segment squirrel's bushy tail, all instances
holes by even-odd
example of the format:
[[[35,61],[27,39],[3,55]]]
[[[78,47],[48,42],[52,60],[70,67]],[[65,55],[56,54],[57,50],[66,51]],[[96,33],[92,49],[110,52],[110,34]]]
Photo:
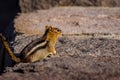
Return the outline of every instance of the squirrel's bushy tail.
[[[7,41],[6,42],[6,38],[1,34],[0,35],[0,39],[2,43],[8,54],[11,58],[12,60],[16,62],[16,63],[21,62],[21,59],[15,56],[15,55],[10,48],[10,47]]]

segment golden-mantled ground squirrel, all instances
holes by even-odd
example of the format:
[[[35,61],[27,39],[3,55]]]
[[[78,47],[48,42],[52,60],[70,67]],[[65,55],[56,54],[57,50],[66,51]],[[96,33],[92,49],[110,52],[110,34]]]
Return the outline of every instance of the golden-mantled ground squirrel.
[[[17,63],[22,62],[34,62],[38,60],[46,58],[48,55],[52,54],[56,54],[55,45],[58,38],[61,34],[62,33],[60,29],[54,27],[48,26],[46,26],[46,29],[44,35],[40,38],[37,39],[33,41],[29,44],[21,51],[20,56],[21,57],[16,57],[10,48],[8,43],[5,38],[2,34],[0,34],[0,38],[7,52],[11,58],[11,59]]]

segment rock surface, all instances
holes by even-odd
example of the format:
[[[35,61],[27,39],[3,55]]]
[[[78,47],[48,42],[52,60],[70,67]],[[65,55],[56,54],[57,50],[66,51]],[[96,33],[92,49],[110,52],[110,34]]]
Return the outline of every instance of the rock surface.
[[[21,13],[15,20],[15,28],[17,32],[24,33],[30,35],[30,34],[34,35],[43,33],[44,29],[44,26],[49,25],[53,26],[58,27],[63,30],[63,34],[73,34],[90,33],[104,33],[119,34],[120,26],[119,28],[120,20],[120,8],[103,8],[97,7],[99,8],[93,7],[88,8],[80,7],[58,7],[60,8],[55,8],[48,10],[38,10],[37,12],[27,13]]]
[[[20,0],[19,3],[20,7],[22,12],[30,12],[40,9],[46,9],[57,6],[95,6],[110,7],[120,7],[120,0],[33,0],[35,1],[31,0]]]
[[[43,60],[40,60],[34,63],[21,63],[17,64],[12,67],[6,67],[3,74],[0,76],[0,80],[22,80],[20,79],[27,80],[120,80],[120,37],[119,39],[100,38],[82,38],[78,36],[72,35],[74,36],[64,36],[60,37],[56,45],[56,47],[57,55],[49,57]],[[15,21],[15,27],[17,31],[18,26],[19,27],[19,28],[18,32],[22,31],[23,26],[20,28],[19,26],[23,24],[21,23],[26,21],[23,20],[29,21],[27,22],[31,21],[30,24],[29,23],[25,25],[23,25],[26,30],[31,28],[32,30],[35,26],[35,29],[38,29],[42,32],[44,28],[43,26],[48,25],[56,26],[62,29],[64,34],[78,34],[84,31],[87,33],[98,33],[96,32],[104,33],[108,33],[118,35],[120,34],[119,29],[120,31],[120,25],[119,27],[120,19],[119,15],[120,9],[118,8],[83,8],[73,7],[71,8],[65,7],[63,8],[56,8],[48,10],[31,13],[21,14]],[[14,53],[19,54],[22,49],[30,42],[35,39],[39,37],[39,36],[35,34],[31,36],[26,36],[27,33],[23,32],[21,32],[25,34],[20,34],[16,36],[12,46],[14,50]],[[37,16],[39,15],[44,15],[42,16]],[[35,32],[37,31],[32,31]]]
[[[88,39],[82,39],[78,37],[62,37],[58,40],[56,48],[57,50],[57,55],[50,57],[47,58],[34,63],[20,63],[16,65],[13,67],[7,67],[4,74],[3,73],[0,77],[1,80],[15,80],[13,79],[20,80],[22,79],[27,80],[34,80],[38,79],[49,80],[82,80],[120,80],[120,40],[106,39],[102,38],[96,39],[92,38]],[[18,42],[22,42],[20,43],[15,43],[19,45],[15,45],[17,46],[23,46],[24,43],[22,43],[23,39],[22,39]],[[19,49],[17,49],[15,50],[19,52]]]

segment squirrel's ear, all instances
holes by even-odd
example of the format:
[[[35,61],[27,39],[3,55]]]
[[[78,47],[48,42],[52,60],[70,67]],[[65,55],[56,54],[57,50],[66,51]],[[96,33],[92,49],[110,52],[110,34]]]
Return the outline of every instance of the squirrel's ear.
[[[48,26],[45,26],[46,29],[51,29],[53,27],[46,25]]]

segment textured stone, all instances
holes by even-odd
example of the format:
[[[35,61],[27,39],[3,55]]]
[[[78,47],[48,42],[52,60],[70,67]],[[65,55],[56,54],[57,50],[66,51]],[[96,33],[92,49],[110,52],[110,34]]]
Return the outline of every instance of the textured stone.
[[[31,0],[20,0],[20,7],[22,12],[29,12],[34,11],[40,9],[46,9],[57,6],[95,6],[110,7],[119,7],[120,5],[120,0],[33,0],[35,1]]]
[[[116,34],[120,34],[119,29],[120,31],[119,23],[120,25],[120,16],[119,11],[120,13],[120,8],[103,8],[105,7],[99,8],[101,7],[96,8],[92,7],[88,8],[78,7],[57,7],[59,8],[55,8],[47,10],[40,10],[36,12],[26,13],[21,13],[15,20],[15,28],[17,32],[23,33],[31,35],[34,35],[43,33],[44,29],[46,25],[50,25],[53,26],[58,27],[63,30],[63,34],[73,34],[90,33],[105,33]]]
[[[0,80],[52,80],[120,80],[120,39],[99,38],[82,38],[78,36],[73,35],[73,36],[61,36],[57,42],[56,47],[57,55],[52,56],[42,60],[32,63],[20,63],[13,66],[5,67],[4,74],[3,72],[0,76]],[[119,31],[120,27],[119,26],[120,17],[119,12],[119,8],[85,8],[71,7],[73,8],[67,7],[63,7],[65,8],[57,8],[51,9],[51,12],[48,10],[31,13],[21,14],[15,21],[15,26],[16,24],[20,27],[19,28],[28,29],[30,28],[33,29],[32,27],[37,27],[34,29],[39,29],[42,33],[43,32],[44,26],[49,24],[49,25],[56,26],[62,29],[64,34],[66,33],[71,34],[79,33],[82,31],[88,32],[88,33],[92,32],[111,33],[116,34],[120,34]],[[14,36],[12,35],[16,33],[9,34],[9,32],[7,32],[13,40],[11,43],[11,47],[18,56],[21,51],[28,43],[37,38],[40,36],[35,34],[31,36],[28,36],[24,35],[27,33],[23,32],[24,34],[17,34],[21,32],[18,32],[17,31],[16,37],[12,37]],[[30,26],[22,25],[22,21],[28,21],[33,21],[33,25],[30,24]],[[8,62],[5,64],[9,64],[7,63],[12,60],[8,58],[6,58]],[[35,17],[35,14],[39,14],[40,15]],[[48,14],[45,15],[45,13],[50,13]],[[78,27],[80,28],[78,32]],[[23,26],[21,28],[20,25]],[[34,14],[34,17],[30,17],[33,16]],[[44,16],[40,16],[43,15],[44,14]],[[40,19],[41,23],[39,21]],[[8,29],[10,29],[9,26]],[[12,66],[12,61],[11,64]]]
[[[88,39],[82,39],[78,37],[61,37],[58,41],[56,47],[57,53],[58,54],[51,57],[45,58],[47,59],[36,61],[38,62],[30,63],[20,63],[13,66],[15,67],[6,67],[5,72],[0,78],[2,79],[3,77],[8,80],[15,80],[13,79],[20,80],[22,79],[27,80],[34,80],[38,79],[49,80],[64,80],[62,79],[69,80],[95,80],[117,80],[115,79],[119,80],[120,78],[120,52],[120,40],[106,39],[102,38],[96,39],[92,38]],[[24,43],[21,41],[25,41],[22,39],[18,41],[20,42],[14,44],[19,44],[13,47],[22,46],[23,46]],[[21,47],[20,47],[15,50],[15,51],[20,52]],[[29,39],[30,41],[30,38]]]

